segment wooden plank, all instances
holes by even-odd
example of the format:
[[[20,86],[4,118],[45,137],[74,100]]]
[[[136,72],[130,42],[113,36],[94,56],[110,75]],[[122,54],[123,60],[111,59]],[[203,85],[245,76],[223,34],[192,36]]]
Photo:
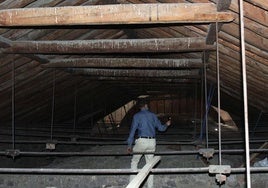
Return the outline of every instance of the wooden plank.
[[[265,86],[265,81],[258,81],[251,78],[253,77],[249,76],[248,83],[248,100],[256,104],[259,103],[260,105],[258,106],[265,106],[267,99],[267,86]],[[235,91],[241,91],[242,87],[242,84],[238,84],[236,83],[241,83],[241,76],[235,74],[238,73],[231,70],[233,69],[229,68],[222,67],[221,69],[220,67],[220,73],[223,75],[229,75],[227,76],[221,77],[221,83],[222,87],[228,87],[231,89],[230,92]],[[215,72],[216,68],[211,66],[211,71]],[[208,74],[208,75],[212,75],[210,71]]]
[[[242,88],[242,87],[236,84],[233,84],[233,79],[229,81],[228,81],[221,79],[221,91],[222,91],[227,94],[241,101],[242,93],[240,92]],[[257,100],[255,100],[260,98],[255,92],[253,93],[248,93],[248,99],[253,98],[254,100],[250,100],[248,101],[250,106],[252,106],[263,111],[267,111],[268,109],[266,104],[265,101],[264,103],[265,99]],[[210,76],[213,74],[208,74],[207,77],[210,82],[214,83],[218,82],[217,81],[215,77],[216,76]],[[251,91],[249,90],[248,90],[249,92]]]
[[[268,5],[267,0],[245,0],[245,1],[258,7],[265,10],[266,11],[268,11]]]
[[[167,23],[198,23],[221,22],[231,22],[234,18],[233,14],[228,12],[217,12],[214,3],[196,3],[192,4],[188,3],[162,3],[160,4],[123,4],[107,5],[85,6],[48,7],[42,8],[34,8],[12,9],[0,10],[0,26],[40,26],[63,25],[92,25],[115,24],[144,24]]]
[[[71,73],[81,75],[96,76],[111,77],[109,76],[128,77],[151,77],[155,78],[155,77],[176,78],[182,77],[185,78],[193,78],[200,77],[199,75],[199,71],[198,69],[194,70],[151,70],[128,69],[107,69],[87,68],[69,68],[64,70]]]
[[[106,58],[102,57],[104,58],[83,58],[65,59],[61,59],[53,60],[48,63],[43,65],[42,67],[47,68],[99,68],[111,67],[116,68],[175,68],[179,69],[192,68],[199,68],[204,65],[202,65],[202,60],[200,59],[153,59],[131,58]]]
[[[268,15],[266,10],[265,12],[265,10],[244,1],[243,4],[244,13],[244,17],[245,17],[254,21],[258,23],[267,27],[268,27]],[[235,1],[234,0],[231,4],[230,9],[238,13],[239,13],[239,4]],[[266,4],[267,6],[267,3]]]
[[[144,166],[134,179],[130,182],[126,188],[138,188],[142,183],[148,175],[149,174],[151,169],[160,161],[161,157],[159,156],[155,156],[151,161]]]
[[[0,9],[3,9],[16,8],[24,7],[35,1],[36,0],[21,0],[17,1],[11,0],[6,0],[1,3],[0,4]]]
[[[268,74],[268,70],[266,66],[268,66],[268,64],[267,60],[265,65],[265,60],[256,55],[248,50],[245,52],[247,60],[247,65],[255,71],[261,71],[264,73]],[[237,46],[225,41],[220,39],[219,42],[220,47],[221,49],[220,51],[226,55],[228,54],[228,57],[230,57],[234,59],[235,60],[240,62],[240,58],[241,58],[239,51],[240,53],[240,47]],[[232,62],[234,61],[232,60],[231,60]],[[267,57],[268,59],[268,56]]]
[[[205,44],[205,38],[201,37],[193,37],[191,38],[165,38],[157,39],[159,38],[151,39],[120,39],[112,40],[114,39],[92,40],[81,40],[59,41],[15,41],[11,43],[11,47],[3,50],[3,53],[32,53],[53,54],[57,54],[61,53],[68,54],[76,53],[74,54],[89,53],[127,53],[166,52],[179,52],[196,51],[211,50],[215,50],[215,45],[209,45]]]
[[[131,77],[119,77],[113,76],[109,77],[101,76],[94,76],[96,77],[91,77],[87,78],[87,80],[96,81],[98,80],[103,81],[115,83],[120,83],[120,82],[126,86],[126,80],[128,85],[132,83],[137,84],[143,84],[147,83],[154,84],[156,83],[161,84],[168,84],[170,87],[170,84],[185,84],[189,85],[194,83],[198,83],[199,81],[199,79],[194,79],[188,78],[190,79],[184,78],[157,78]]]

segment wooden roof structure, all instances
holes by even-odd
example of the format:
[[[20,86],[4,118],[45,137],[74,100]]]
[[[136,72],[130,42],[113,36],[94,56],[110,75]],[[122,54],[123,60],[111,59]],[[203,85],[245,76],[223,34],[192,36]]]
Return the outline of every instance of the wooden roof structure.
[[[108,113],[143,94],[160,93],[164,94],[176,92],[177,88],[191,87],[202,82],[204,64],[206,68],[207,79],[209,83],[216,84],[217,60],[219,60],[221,92],[237,100],[242,100],[242,82],[240,36],[239,5],[237,0],[71,0],[22,0],[18,1],[10,0],[0,0],[0,99],[0,122],[7,123],[11,121],[12,104],[14,106],[16,122],[45,122],[51,119],[51,112],[52,100],[54,101],[55,113],[59,122],[72,121],[74,110],[81,116]],[[247,74],[248,101],[249,105],[263,112],[268,112],[268,7],[267,0],[244,0],[244,16],[245,50]],[[79,109],[73,108],[79,104]]]

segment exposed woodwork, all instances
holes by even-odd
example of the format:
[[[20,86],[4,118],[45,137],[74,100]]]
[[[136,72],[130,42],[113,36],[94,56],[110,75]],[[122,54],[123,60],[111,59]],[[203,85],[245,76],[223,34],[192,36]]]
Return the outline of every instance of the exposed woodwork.
[[[258,23],[267,27],[268,25],[268,16],[264,9],[262,9],[251,4],[246,2],[243,2],[244,16],[245,17],[250,19]],[[239,4],[233,1],[232,2],[230,8],[233,11],[239,13]]]
[[[131,77],[124,77],[112,76],[108,77],[102,76],[98,76],[84,78],[91,81],[105,81],[105,83],[120,83],[125,84],[127,80],[128,84],[126,85],[133,84],[141,84],[143,85],[147,83],[152,84],[165,84],[169,86],[170,86],[173,84],[189,84],[198,83],[200,82],[199,78],[193,79],[195,78],[157,78]]]
[[[254,54],[249,51],[246,51],[246,57],[247,67],[248,65],[250,69],[254,70],[255,73],[257,71],[255,70],[268,74],[268,68],[267,70],[268,63],[266,66],[263,61]],[[225,40],[220,40],[221,52],[222,53],[226,55],[228,55],[229,58],[234,58],[228,61],[232,61],[236,60],[238,64],[241,60],[240,53],[237,52],[240,51],[240,48],[230,43],[223,41]],[[226,58],[226,56],[223,56],[223,58]]]
[[[73,105],[71,104],[70,103],[70,99],[73,103],[72,99],[73,95],[74,87],[69,88],[71,87],[70,86],[74,86],[75,80],[73,79],[69,76],[67,76],[64,80],[60,79],[56,81],[57,83],[55,89],[56,89],[55,98],[55,121],[60,121],[60,117],[64,117],[64,114],[68,113],[68,109],[72,113],[73,109]],[[49,88],[46,93],[49,93],[49,96],[44,99],[44,95],[39,95],[31,100],[29,100],[24,104],[30,104],[29,108],[25,109],[18,109],[16,114],[22,118],[22,120],[27,117],[32,116],[36,113],[36,109],[40,109],[46,107],[46,113],[51,113],[52,90],[52,89],[53,88]],[[91,89],[98,89],[96,90],[101,91],[103,92],[98,94],[100,97],[104,97],[101,95],[106,95],[111,96],[112,86],[102,86],[101,84],[94,85],[93,84]],[[91,97],[93,100],[97,98],[94,93],[90,93],[88,87],[81,90],[87,92],[88,97]],[[62,91],[71,91],[67,93],[66,93],[64,98],[58,96],[62,96]],[[63,108],[67,105],[71,105],[70,108],[66,109],[63,111],[57,109],[65,109]],[[85,82],[84,85],[88,85]],[[97,88],[101,86],[101,89]],[[69,86],[68,86],[66,85],[70,84]],[[21,105],[24,106],[26,105]]]
[[[235,18],[230,12],[217,12],[214,3],[196,3],[192,4],[186,3],[162,3],[160,4],[126,4],[91,6],[77,6],[34,8],[0,10],[0,26],[38,26],[61,25],[82,25],[115,24],[141,24],[164,23],[196,23],[221,22],[230,22]]]
[[[29,54],[25,54],[27,55],[22,55],[24,56],[37,61],[41,63],[47,63],[49,62],[48,59],[41,55]],[[0,36],[0,48],[6,47],[10,46],[10,43],[11,41],[5,38]]]
[[[4,38],[0,36],[0,48],[5,48],[10,47],[10,41],[9,40]]]
[[[134,69],[107,69],[87,68],[69,68],[65,70],[71,73],[83,75],[94,76],[106,76],[111,77],[109,76],[130,77],[163,77],[170,78],[174,77],[176,78],[180,77],[187,78],[195,78],[199,77],[199,70],[148,70],[140,69],[142,70]]]
[[[260,8],[265,10],[268,11],[268,5],[266,0],[244,0],[247,2],[259,7]]]
[[[90,68],[92,69],[86,68],[77,68],[73,69],[69,68],[64,70],[68,71],[67,72],[75,74],[93,76],[106,76],[111,77],[109,76],[130,77],[145,77],[149,78],[154,77],[177,78],[198,78],[199,76],[199,70],[148,70],[128,69],[129,70],[121,69],[104,69]]]
[[[245,43],[247,51],[245,52],[247,56],[252,58],[259,62],[260,63],[264,63],[262,64],[267,65],[266,57],[267,59],[268,57],[268,53],[266,51],[260,50],[254,46],[247,43],[246,44]],[[239,49],[240,49],[240,45],[239,40],[234,37],[227,35],[229,34],[223,34],[225,35],[221,35],[221,37],[222,41],[220,42],[224,41],[224,44],[228,46],[236,46],[238,50]],[[240,54],[240,50],[236,53]],[[229,44],[231,45],[228,45]]]
[[[1,3],[0,4],[0,9],[16,8],[24,7],[31,3],[35,1],[36,0],[23,0],[17,1],[11,0],[7,0]]]
[[[221,80],[221,86],[222,84],[221,91],[238,100],[242,102],[241,100],[243,100],[242,95],[242,93],[240,91],[242,88],[232,84],[232,80],[231,80],[227,82],[225,80]],[[264,105],[263,101],[259,100],[248,100],[248,104],[252,106],[257,108],[258,109],[265,111],[267,111],[268,109],[266,105]],[[216,82],[216,78],[214,76],[208,75],[207,77],[210,82],[214,83]],[[251,98],[251,95],[248,95],[249,98]],[[255,98],[257,97],[252,97]]]
[[[245,42],[254,46],[258,48],[259,49],[264,50],[268,48],[268,39],[258,35],[257,36],[255,32],[245,29],[244,31],[245,37]],[[239,38],[240,34],[240,31],[238,27],[234,27],[231,25],[236,23],[230,23],[228,26],[224,25],[223,24],[222,31],[223,31],[227,33],[230,33],[237,38]],[[230,27],[235,28],[231,30],[227,27]]]
[[[256,34],[257,35],[263,36],[264,38],[268,38],[268,27],[258,23],[250,19],[246,18],[244,18],[245,29],[247,29],[252,32]],[[237,19],[235,19],[233,23],[237,24],[238,26],[239,24],[239,20]]]
[[[152,158],[138,173],[134,178],[127,186],[126,188],[134,188],[139,187],[146,178],[150,172],[151,169],[160,161],[161,157],[160,156],[156,156]]]
[[[206,43],[208,44],[212,44],[216,41],[216,25],[215,23],[211,23],[209,27],[208,33],[206,39]],[[217,11],[224,11],[228,10],[229,7],[231,3],[231,0],[218,0],[217,5]],[[217,33],[218,32],[220,31],[223,24],[222,23],[218,23],[218,29]]]
[[[226,68],[225,66],[220,68],[220,74],[223,75],[229,75],[227,76],[221,76],[220,81],[221,79],[221,90],[222,90],[228,93],[229,95],[234,96],[234,93],[239,93],[239,96],[241,96],[241,92],[237,92],[237,91],[241,91],[242,87],[242,85],[241,76],[237,75],[236,76],[237,72],[233,72],[233,68]],[[266,100],[266,95],[265,88],[264,83],[265,85],[265,81],[250,81],[252,80],[249,75],[248,78],[248,91],[249,103],[254,106],[258,103],[258,106],[255,106],[264,110],[266,109],[267,111],[267,106],[262,102]],[[208,71],[208,77],[215,82],[216,82],[216,75],[211,75],[211,71],[213,72],[217,70],[214,66],[210,68],[212,69]],[[258,88],[257,89],[256,85],[262,86]],[[240,101],[243,98],[239,98]]]
[[[103,68],[107,67],[108,68],[163,68],[178,68],[182,69],[189,68],[200,68],[202,65],[202,60],[200,59],[152,59],[130,58],[77,58],[75,59],[62,59],[50,61],[49,63],[43,65],[42,67],[49,68],[83,68],[81,67],[88,68],[96,68],[98,67]]]
[[[216,32],[218,32],[220,31],[223,24],[224,23],[220,23],[216,22],[215,23],[211,23],[209,26],[208,32],[206,38],[206,44],[214,44],[216,41]],[[231,3],[231,0],[218,0],[217,5],[217,11],[223,11],[228,10],[229,7]],[[206,51],[204,54],[204,61],[207,62],[209,58],[209,52]]]
[[[119,49],[120,56],[114,52],[107,54],[97,54],[75,53],[64,54],[60,52],[54,54],[49,52],[42,55],[28,53],[19,55],[14,50],[14,54],[0,54],[0,97],[2,101],[0,105],[1,109],[1,123],[10,123],[11,115],[11,86],[12,62],[15,62],[15,72],[16,78],[15,82],[16,122],[24,121],[33,122],[39,121],[48,122],[50,117],[51,109],[52,82],[50,70],[42,69],[36,61],[43,62],[47,66],[54,65],[49,63],[56,63],[66,69],[65,62],[72,65],[67,67],[87,67],[112,69],[112,63],[109,63],[110,59],[119,59],[119,63],[114,68],[136,69],[137,68],[156,69],[156,64],[148,63],[157,59],[162,58],[171,60],[182,59],[200,59],[202,48],[198,51],[192,51],[188,49],[181,54],[175,46],[173,53],[154,53],[132,54]],[[78,99],[80,102],[79,113],[85,115],[95,112],[88,109],[93,100],[107,102],[113,95],[113,102],[119,105],[122,94],[117,92],[119,86],[121,91],[127,92],[123,97],[130,97],[150,90],[154,95],[168,91],[172,92],[186,84],[190,87],[194,87],[192,83],[198,82],[200,85],[200,77],[186,79],[188,77],[149,77],[121,76],[120,73],[100,75],[95,73],[90,76],[82,74],[78,76],[61,71],[57,71],[56,100],[56,121],[72,121],[73,107],[73,98],[74,80],[80,80],[79,90],[80,94]],[[134,39],[151,38],[162,38],[205,37],[208,32],[208,24],[198,24],[190,23],[185,25],[167,22],[163,24],[139,25],[121,24],[117,26],[105,25],[50,27],[0,27],[0,34],[3,40],[0,39],[0,50],[12,49],[11,41],[61,41],[103,39],[119,39],[130,38]],[[248,87],[248,99],[250,107],[254,107],[267,112],[268,64],[267,42],[268,34],[267,9],[266,0],[244,0],[246,45],[246,56]],[[238,11],[238,1],[232,1],[229,11],[234,13],[236,19],[231,23],[222,26],[219,34],[221,91],[237,99],[242,100],[240,43]],[[113,1],[97,0],[93,1],[83,0],[67,1],[63,0],[43,1],[21,0],[23,1],[5,0],[0,2],[0,9],[15,8],[23,9],[27,7],[79,6],[96,4],[119,3],[162,3],[158,0],[123,0]],[[215,83],[216,70],[215,51],[210,52],[208,75],[209,81]],[[164,2],[188,2],[192,3],[211,2],[217,3],[222,0],[170,0]],[[173,65],[158,62],[158,69],[170,69]],[[143,58],[145,66],[141,66],[143,61],[135,64],[134,60]],[[28,54],[35,61],[25,58]],[[48,45],[48,49],[53,48]],[[186,70],[191,69],[186,66]]]
[[[194,37],[192,38],[177,38],[145,39],[120,39],[114,40],[110,39],[96,40],[84,40],[62,41],[15,41],[11,43],[11,47],[2,51],[5,53],[31,53],[56,54],[60,53],[67,54],[73,53],[77,54],[86,53],[134,53],[157,52],[179,52],[196,51],[211,50],[215,50],[215,46],[205,44],[205,38],[199,37]]]
[[[225,64],[224,66],[220,65],[220,72],[222,69],[224,77],[230,77],[236,81],[237,83],[241,83],[241,67],[239,63],[235,64],[228,64],[229,60],[230,60],[228,56],[221,58],[222,63]],[[249,85],[254,86],[256,85],[254,84],[263,85],[264,86],[266,82],[265,75],[260,71],[256,71],[249,68],[251,67],[247,66],[247,77],[252,79],[249,79],[248,81]],[[263,92],[261,92],[262,90],[265,94],[265,90],[268,89],[268,87],[263,87],[265,88],[259,87],[261,88],[256,88],[255,87],[254,92],[260,92],[259,94]],[[214,64],[210,64],[210,69],[212,70],[216,70],[216,63]],[[211,57],[214,59],[215,59],[215,57]],[[265,96],[264,94],[263,96]],[[224,72],[225,71],[227,72]]]

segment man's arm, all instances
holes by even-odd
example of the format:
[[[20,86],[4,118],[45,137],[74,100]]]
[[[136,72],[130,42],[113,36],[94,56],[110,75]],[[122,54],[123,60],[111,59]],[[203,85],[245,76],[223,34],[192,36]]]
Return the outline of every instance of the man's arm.
[[[157,117],[158,116],[154,115],[156,128],[160,131],[165,131],[166,130],[169,125],[170,127],[171,122],[171,118],[169,118],[167,122],[163,125],[162,125],[160,121]]]

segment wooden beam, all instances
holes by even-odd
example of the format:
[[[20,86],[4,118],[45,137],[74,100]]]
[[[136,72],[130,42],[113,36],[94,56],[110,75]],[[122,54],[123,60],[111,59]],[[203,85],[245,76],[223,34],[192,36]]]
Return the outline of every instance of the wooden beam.
[[[200,81],[200,79],[184,78],[165,78],[161,77],[157,78],[158,77],[153,78],[139,77],[118,77],[114,76],[108,77],[103,76],[99,75],[101,76],[89,77],[88,77],[85,79],[92,81],[102,81],[114,83],[116,82],[116,83],[120,82],[126,85],[126,81],[128,83],[127,85],[131,84],[132,83],[140,84],[141,83],[143,84],[148,83],[153,84],[151,83],[166,84],[186,84],[189,86],[190,84],[199,83]]]
[[[208,44],[212,44],[216,41],[216,25],[215,23],[211,23],[209,27],[208,33],[206,39],[206,43]],[[225,11],[229,9],[227,8],[229,8],[231,4],[231,0],[219,0],[217,3],[217,11]],[[222,23],[218,23],[218,30],[217,32],[219,32],[223,24]]]
[[[206,44],[210,44],[211,45],[215,43],[216,42],[216,23],[211,23],[209,26],[208,32],[206,38]],[[227,8],[229,8],[231,4],[231,0],[218,0],[217,5],[217,11],[225,11],[229,9]],[[210,52],[205,52],[204,55],[204,59],[206,63],[208,61]],[[217,27],[218,31],[217,32],[219,32],[220,31],[223,24],[224,23],[218,23],[218,29]]]
[[[211,50],[215,50],[215,45],[207,45],[205,42],[205,38],[201,37],[194,37],[190,38],[175,38],[135,39],[114,39],[92,40],[82,40],[60,41],[13,41],[10,48],[3,49],[3,53],[26,53],[59,54],[63,53],[68,54],[76,53],[74,54],[97,53],[128,53],[169,52],[179,52],[196,51]]]
[[[126,188],[138,188],[142,183],[148,175],[153,167],[160,161],[161,157],[159,156],[155,156],[152,160],[145,165],[137,175],[128,185]]]
[[[149,70],[129,69],[107,69],[87,68],[67,68],[69,69],[64,69],[68,72],[79,75],[97,76],[108,77],[112,77],[116,76],[121,77],[151,77],[155,78],[155,77],[176,78],[181,78],[179,77],[188,78],[194,78],[199,77],[199,70]]]
[[[41,55],[29,54],[25,54],[21,56],[26,57],[39,62],[42,63],[47,63],[50,61],[47,58]],[[0,37],[0,48],[6,48],[11,46],[11,40],[8,39],[1,36]]]
[[[132,58],[77,58],[73,59],[61,59],[53,60],[46,64],[43,64],[42,67],[47,68],[103,68],[107,67],[120,68],[174,68],[179,69],[200,68],[202,65],[202,60],[200,59],[152,59]]]
[[[230,22],[235,18],[231,13],[225,12],[217,12],[214,3],[196,3],[192,4],[188,3],[162,3],[160,4],[121,4],[107,5],[85,6],[48,7],[42,8],[32,8],[10,9],[0,10],[0,26],[40,26],[63,25],[92,25],[115,24],[144,24],[167,23],[198,23],[221,22]]]

